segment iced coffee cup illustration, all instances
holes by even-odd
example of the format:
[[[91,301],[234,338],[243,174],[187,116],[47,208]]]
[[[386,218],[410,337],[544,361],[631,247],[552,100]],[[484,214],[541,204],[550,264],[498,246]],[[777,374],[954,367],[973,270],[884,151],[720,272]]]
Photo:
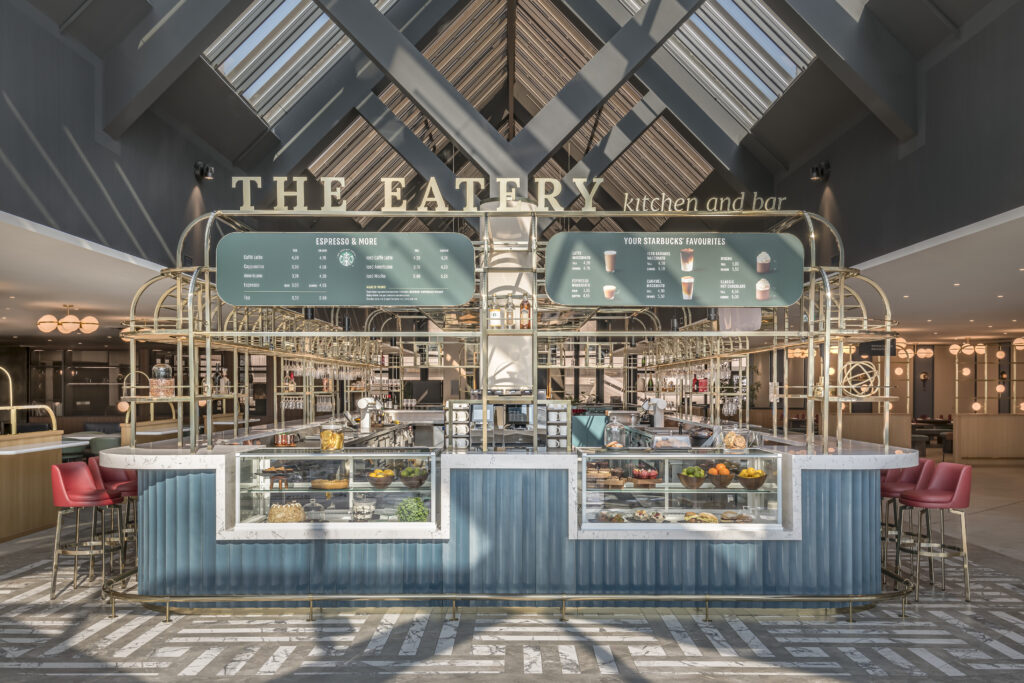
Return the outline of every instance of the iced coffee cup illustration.
[[[771,272],[771,256],[766,252],[763,251],[756,256],[756,273],[762,274]]]
[[[690,248],[685,248],[680,250],[680,261],[682,272],[693,272],[694,254],[694,250]]]
[[[603,288],[604,297],[608,300],[613,300],[615,296],[617,289],[616,285],[605,285]]]
[[[680,278],[681,288],[683,300],[692,300],[694,288],[694,276],[684,276]]]
[[[762,278],[757,282],[755,286],[756,300],[762,301],[770,298],[771,293],[769,280]]]
[[[615,264],[616,256],[617,252],[613,250],[605,250],[604,253],[605,270],[609,273],[615,273]]]

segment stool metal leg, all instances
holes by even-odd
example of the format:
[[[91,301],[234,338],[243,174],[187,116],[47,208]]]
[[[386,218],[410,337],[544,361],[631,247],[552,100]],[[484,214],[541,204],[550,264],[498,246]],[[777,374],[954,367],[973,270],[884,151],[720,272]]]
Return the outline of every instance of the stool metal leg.
[[[930,510],[926,508],[923,511],[923,516],[927,537],[927,545],[930,550],[932,547],[932,541],[930,523]],[[929,554],[928,559],[930,584],[934,587],[934,558]]]
[[[944,514],[945,510],[940,508],[939,513],[940,539],[940,545],[939,543],[940,550],[943,550],[945,545],[944,520]],[[946,589],[945,574],[945,567],[946,559],[944,556],[940,561],[941,589],[944,593]]]
[[[885,498],[881,498],[881,526],[882,540],[881,565],[884,569],[887,560],[888,544],[888,500]],[[882,575],[883,587],[885,583],[885,575]]]
[[[923,524],[924,510],[922,509],[918,511],[918,531],[916,541],[916,560],[915,583],[915,602],[919,602],[920,570],[921,572],[921,549],[922,536],[921,529]]]
[[[101,529],[100,545],[101,585],[105,584],[105,580],[107,559],[107,544],[106,521],[105,506],[99,509]],[[100,595],[102,602],[102,590],[101,588]]]
[[[902,575],[901,553],[902,543],[903,521],[903,512],[905,508],[897,504],[896,508],[897,512],[896,518],[897,534],[895,545],[895,571],[898,576]]]
[[[93,506],[91,509],[92,514],[91,518],[90,539],[90,544],[95,543],[96,537],[96,533],[95,529],[96,521],[97,507]],[[89,568],[88,579],[90,582],[95,578],[94,567],[94,556],[90,552],[89,557]]]
[[[55,599],[57,578],[58,561],[60,550],[60,543],[62,527],[62,520],[65,510],[60,508],[57,514],[57,518],[54,539],[54,544],[51,574],[51,587],[50,600]]]
[[[80,543],[80,514],[81,508],[75,508],[75,514],[76,518],[75,525],[75,549],[78,550]],[[78,556],[76,553],[73,558],[74,564],[74,572],[72,585],[73,589],[77,589],[78,569]]]
[[[970,603],[970,585],[967,541],[966,520],[965,511],[953,509],[952,512],[960,517],[961,535],[961,550],[963,561],[964,584],[965,592],[965,601]]]

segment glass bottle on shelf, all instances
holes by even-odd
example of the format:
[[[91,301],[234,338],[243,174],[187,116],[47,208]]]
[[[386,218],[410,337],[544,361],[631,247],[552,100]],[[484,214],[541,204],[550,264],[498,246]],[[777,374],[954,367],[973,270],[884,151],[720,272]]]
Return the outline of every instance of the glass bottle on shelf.
[[[294,371],[289,371],[289,375],[287,383],[286,388],[288,392],[297,392],[297,384],[295,378]]]
[[[151,367],[151,373],[149,383],[149,389],[150,397],[155,398],[166,398],[174,396],[174,378],[172,366],[162,359],[158,357],[155,364]]]
[[[503,326],[504,313],[498,297],[492,297],[488,310],[488,326],[492,329],[497,329]]]
[[[523,296],[519,309],[520,329],[531,329],[531,305],[528,296]]]
[[[507,329],[516,329],[517,327],[515,316],[517,310],[512,297],[508,296],[505,301],[504,320],[504,327]]]
[[[647,386],[646,388],[648,392],[650,392],[654,390],[654,383],[653,378],[649,377],[647,381]]]
[[[625,447],[625,431],[624,427],[617,419],[613,414],[604,429],[603,439],[605,447]]]

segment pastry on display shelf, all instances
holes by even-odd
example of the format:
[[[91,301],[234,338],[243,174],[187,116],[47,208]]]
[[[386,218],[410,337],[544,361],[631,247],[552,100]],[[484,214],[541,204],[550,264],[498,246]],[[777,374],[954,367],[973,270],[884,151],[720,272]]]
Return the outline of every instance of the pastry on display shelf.
[[[306,516],[304,511],[302,505],[296,502],[284,504],[274,504],[270,506],[267,517],[267,523],[302,522],[306,521]]]
[[[347,479],[315,479],[311,481],[310,486],[314,489],[333,490],[349,488],[349,480]]]

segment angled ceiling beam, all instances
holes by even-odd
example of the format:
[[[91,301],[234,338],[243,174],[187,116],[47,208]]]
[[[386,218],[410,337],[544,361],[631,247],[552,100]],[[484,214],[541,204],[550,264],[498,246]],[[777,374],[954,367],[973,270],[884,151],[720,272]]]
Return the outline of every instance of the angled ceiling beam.
[[[103,63],[103,129],[113,137],[120,137],[158,98],[250,4],[250,0],[205,0],[201,2],[160,3],[170,8],[161,15],[154,9],[117,45],[105,57]]]
[[[374,94],[370,93],[357,107],[357,111],[378,134],[424,179],[436,178],[445,201],[455,210],[464,209],[464,193],[455,190],[455,176],[452,170]]]
[[[282,142],[281,146],[258,167],[258,172],[265,177],[294,175],[302,171],[327,143],[337,135],[364,97],[385,80],[386,75],[358,50],[351,49],[299,99],[289,109],[274,126],[274,132]],[[386,13],[387,19],[397,26],[411,43],[418,43],[452,12],[466,4],[466,0],[398,0]]]
[[[636,70],[635,74],[644,86],[657,95],[665,104],[667,108],[689,133],[691,143],[736,190],[755,190],[769,195],[775,185],[772,173],[741,142],[750,135],[665,49],[659,49]],[[629,11],[617,0],[561,0],[565,11],[600,40],[607,41],[631,18]]]
[[[393,24],[367,0],[318,0],[320,5],[375,65],[389,76],[394,84],[407,96],[480,168],[493,178],[504,177],[518,178],[522,189],[526,188],[526,175],[509,152],[506,142],[484,118]]]
[[[529,173],[540,167],[554,151],[560,148],[580,125],[596,111],[633,73],[656,50],[682,25],[701,4],[704,0],[651,0],[614,33],[588,62],[530,121],[511,143],[512,154]]]
[[[509,124],[507,136],[510,141],[516,136],[515,125],[515,87],[516,65],[516,24],[518,0],[506,0],[506,40],[507,100],[507,108]]]
[[[465,192],[455,187],[456,178],[454,172],[411,130],[374,94],[370,93],[357,107],[358,112],[419,175],[425,179],[433,178],[437,180],[441,194],[451,210],[460,210],[465,208]],[[477,220],[466,220],[476,229]]]
[[[915,135],[917,123],[916,63],[908,49],[890,33],[878,18],[865,5],[835,0],[765,0],[768,6],[869,109],[899,140],[906,141]]]
[[[589,151],[566,173],[562,180],[562,190],[556,199],[563,208],[568,208],[581,194],[571,179],[584,178],[589,181],[605,172],[659,117],[667,106],[654,93],[649,93],[615,124],[602,140]],[[545,219],[540,221],[538,228],[541,235],[553,223],[553,219]]]

